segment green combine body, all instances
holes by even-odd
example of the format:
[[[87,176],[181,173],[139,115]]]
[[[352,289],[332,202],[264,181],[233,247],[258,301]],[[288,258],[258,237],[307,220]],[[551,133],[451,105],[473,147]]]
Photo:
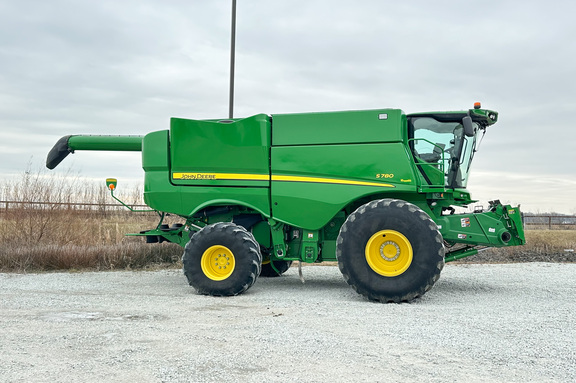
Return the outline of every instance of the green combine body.
[[[312,263],[336,260],[346,280],[356,291],[372,300],[387,302],[408,301],[425,293],[438,278],[445,262],[472,255],[485,248],[521,245],[525,243],[520,209],[494,201],[486,211],[455,215],[455,208],[474,204],[466,187],[478,136],[498,120],[496,112],[476,107],[467,111],[406,114],[397,109],[270,115],[262,114],[236,120],[196,120],[172,118],[169,130],[156,131],[143,136],[65,136],[57,143],[48,156],[47,167],[53,169],[68,153],[78,150],[111,150],[142,151],[142,165],[145,172],[144,199],[146,204],[162,214],[169,213],[183,217],[186,223],[168,228],[160,222],[156,228],[138,234],[146,237],[148,242],[172,241],[184,247],[183,264],[189,283],[201,293],[213,295],[236,295],[245,291],[261,276],[277,276],[285,272],[293,261]]]

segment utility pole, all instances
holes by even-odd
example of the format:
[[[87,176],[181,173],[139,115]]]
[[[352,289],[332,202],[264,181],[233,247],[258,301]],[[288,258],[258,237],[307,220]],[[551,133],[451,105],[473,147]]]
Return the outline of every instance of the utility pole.
[[[236,13],[236,0],[232,0],[232,11],[231,34],[231,42],[230,65],[230,83],[229,106],[229,119],[233,119],[234,94],[234,85],[235,63],[235,47]]]

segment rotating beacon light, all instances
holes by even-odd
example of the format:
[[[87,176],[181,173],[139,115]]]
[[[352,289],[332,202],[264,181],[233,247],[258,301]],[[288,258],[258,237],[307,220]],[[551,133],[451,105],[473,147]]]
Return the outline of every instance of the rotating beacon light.
[[[107,178],[106,181],[106,185],[108,189],[112,192],[116,189],[117,181],[117,179],[113,178]]]

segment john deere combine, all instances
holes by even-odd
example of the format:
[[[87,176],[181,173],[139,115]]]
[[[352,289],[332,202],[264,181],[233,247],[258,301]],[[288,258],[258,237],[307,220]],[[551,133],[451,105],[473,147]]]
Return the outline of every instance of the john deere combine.
[[[79,150],[142,151],[142,166],[145,172],[144,197],[146,204],[161,214],[171,213],[183,217],[183,224],[167,227],[161,218],[157,228],[139,233],[150,242],[169,241],[184,246],[184,272],[189,282],[199,293],[220,296],[238,295],[251,287],[259,276],[278,276],[285,272],[293,261],[309,263],[336,261],[346,281],[359,293],[370,299],[385,302],[409,301],[427,292],[439,277],[445,262],[472,255],[484,248],[521,245],[525,243],[520,209],[493,200],[488,210],[456,215],[455,208],[474,203],[466,187],[478,137],[497,121],[497,112],[482,109],[479,104],[467,111],[406,114],[396,109],[294,114],[260,115],[235,120],[196,120],[172,118],[169,130],[156,131],[143,136],[98,136],[76,135],[62,137],[48,155],[47,167],[53,170],[69,153]],[[108,180],[112,192],[116,180]]]

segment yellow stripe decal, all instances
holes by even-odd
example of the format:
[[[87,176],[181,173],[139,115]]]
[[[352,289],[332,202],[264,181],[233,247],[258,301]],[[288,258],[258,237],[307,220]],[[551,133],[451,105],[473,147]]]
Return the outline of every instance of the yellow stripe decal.
[[[173,179],[184,180],[243,180],[266,181],[270,180],[269,174],[247,174],[225,173],[196,173],[173,173]]]
[[[323,183],[328,184],[354,185],[361,186],[370,186],[394,188],[395,186],[390,184],[374,182],[358,181],[339,179],[314,177],[294,176],[272,175],[272,177],[266,174],[249,174],[227,173],[215,173],[180,172],[171,174],[174,180],[190,180],[197,181],[202,180],[215,181],[219,180],[258,181],[268,181],[291,182]]]
[[[396,186],[389,184],[379,183],[373,182],[357,181],[338,179],[324,178],[312,177],[292,176],[288,176],[272,175],[272,181],[302,182],[319,183],[337,184],[350,185],[367,186],[388,187],[394,188]]]

